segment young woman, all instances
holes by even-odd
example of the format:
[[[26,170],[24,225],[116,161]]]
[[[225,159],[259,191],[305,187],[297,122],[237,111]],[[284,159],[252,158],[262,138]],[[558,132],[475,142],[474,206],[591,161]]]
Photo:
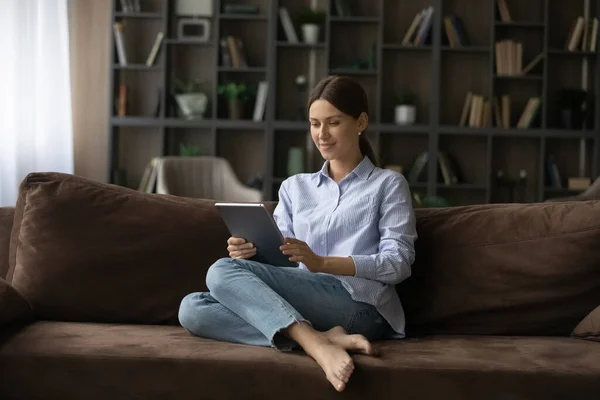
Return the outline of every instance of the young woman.
[[[281,184],[274,219],[286,239],[280,250],[292,260],[300,263],[298,268],[273,267],[250,260],[255,253],[254,245],[234,236],[227,241],[230,258],[219,259],[209,270],[206,279],[210,293],[192,293],[183,299],[179,313],[180,324],[194,335],[218,340],[290,350],[298,345],[319,364],[336,390],[343,391],[354,369],[353,361],[347,351],[357,351],[367,355],[377,355],[370,341],[404,337],[404,313],[394,286],[410,276],[415,253],[414,242],[417,237],[408,183],[400,173],[375,167],[376,158],[364,133],[368,125],[368,106],[365,90],[355,81],[347,77],[329,76],[317,84],[309,100],[310,131],[315,144],[326,161],[318,173],[293,175]]]

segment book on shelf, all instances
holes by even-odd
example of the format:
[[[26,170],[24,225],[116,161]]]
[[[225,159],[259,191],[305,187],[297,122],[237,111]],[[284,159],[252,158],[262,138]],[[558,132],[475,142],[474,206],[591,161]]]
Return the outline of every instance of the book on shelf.
[[[117,50],[117,54],[119,61],[120,66],[125,66],[128,64],[127,60],[127,56],[124,41],[124,31],[125,27],[124,22],[115,22],[113,25],[115,44]]]
[[[577,50],[593,52],[596,51],[598,31],[598,19],[594,18],[590,21],[581,16],[579,16],[572,24],[564,47],[569,51],[579,51]]]
[[[444,28],[448,45],[452,48],[464,46],[468,46],[470,42],[466,33],[466,30],[462,21],[458,16],[452,15],[444,17]]]
[[[123,13],[137,12],[141,12],[141,9],[140,0],[120,0],[121,5],[121,9]]]
[[[127,106],[127,86],[124,84],[120,84],[119,88],[118,103],[118,108],[117,113],[119,117],[123,117],[126,116]]]
[[[501,99],[501,110],[500,110],[502,117],[501,122],[502,120],[502,128],[507,128],[507,129],[511,127],[511,99],[510,95],[503,95]]]
[[[157,175],[160,161],[160,157],[153,157],[147,165],[145,169],[139,184],[138,190],[147,193],[154,193],[157,179]]]
[[[407,177],[410,184],[415,184],[422,180],[424,174],[427,170],[426,167],[428,163],[429,159],[429,154],[426,150],[417,156],[411,167]]]
[[[487,127],[488,126],[491,115],[489,100],[482,95],[469,91],[466,95],[459,122],[459,126],[467,126],[473,128]]]
[[[522,75],[526,75],[534,69],[537,65],[544,57],[544,54],[545,53],[541,52],[528,64],[527,65],[521,72]]]
[[[492,99],[492,103],[490,105],[490,115],[489,117],[491,121],[493,121],[493,125],[499,128],[510,128],[511,122],[511,102],[510,95],[503,95],[500,99],[496,96]],[[491,114],[492,112],[493,107],[493,119]]]
[[[431,34],[433,19],[434,8],[431,6],[423,9],[416,14],[411,24],[403,37],[401,44],[404,46],[417,46],[426,44]]]
[[[532,124],[539,111],[541,104],[541,99],[538,97],[531,97],[528,101],[521,115],[517,124],[517,128],[529,128]]]
[[[500,17],[501,22],[512,22],[512,20],[508,6],[506,2],[506,0],[497,0],[497,6]]]
[[[226,38],[228,46],[228,50],[231,58],[231,63],[234,68],[243,68],[248,67],[247,58],[245,52],[245,48],[242,40],[238,37],[232,36],[231,35]]]
[[[521,42],[516,42],[512,40],[502,40],[495,43],[495,48],[496,74],[500,76],[520,76],[524,75],[525,70],[523,67],[523,46]],[[537,60],[535,58],[526,68],[529,73],[541,59]]]
[[[268,91],[268,81],[261,81],[258,86],[254,110],[253,115],[253,121],[259,122],[263,120],[266,106],[266,102]]]
[[[546,168],[546,185],[553,188],[563,188],[562,182],[559,170],[556,163],[555,156],[552,154],[547,154],[545,166]]]
[[[462,182],[462,178],[457,164],[455,159],[448,152],[442,151],[438,151],[438,168],[440,172],[439,177],[442,183],[446,185],[450,185],[457,184]]]
[[[161,30],[160,32],[158,32],[154,43],[148,57],[146,61],[146,66],[151,67],[154,63],[161,46],[164,36],[164,34]]]
[[[335,11],[337,16],[342,17],[348,17],[353,15],[353,13],[349,3],[348,0],[334,0]]]
[[[293,43],[298,43],[299,41],[296,31],[289,14],[288,10],[284,7],[280,7],[279,12],[280,20],[284,30],[288,42]]]

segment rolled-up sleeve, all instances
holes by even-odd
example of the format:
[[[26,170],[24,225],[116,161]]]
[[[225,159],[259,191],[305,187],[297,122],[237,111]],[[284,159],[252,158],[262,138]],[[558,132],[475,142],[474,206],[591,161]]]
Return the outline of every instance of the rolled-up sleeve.
[[[279,200],[274,211],[273,217],[277,225],[284,237],[296,238],[293,227],[292,205],[291,198],[288,189],[287,181],[284,181],[281,186],[278,193]]]
[[[414,244],[417,238],[416,223],[408,182],[402,175],[395,175],[386,188],[384,197],[380,206],[379,230],[380,234],[379,253],[371,255],[352,255],[356,269],[355,277],[378,281],[387,284],[397,284],[408,278],[411,274],[411,266],[415,258]]]

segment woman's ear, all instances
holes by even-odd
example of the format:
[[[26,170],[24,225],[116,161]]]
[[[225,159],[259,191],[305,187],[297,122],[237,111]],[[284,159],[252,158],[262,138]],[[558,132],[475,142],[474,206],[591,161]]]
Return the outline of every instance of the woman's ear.
[[[359,117],[358,120],[358,128],[360,132],[362,132],[366,130],[368,126],[368,115],[364,112],[362,112]]]

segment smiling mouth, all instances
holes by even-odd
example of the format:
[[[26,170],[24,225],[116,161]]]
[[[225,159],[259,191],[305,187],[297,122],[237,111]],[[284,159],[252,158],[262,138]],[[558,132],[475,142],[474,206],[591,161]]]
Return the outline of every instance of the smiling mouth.
[[[335,144],[331,144],[332,143],[328,144],[320,144],[320,147],[331,147]]]

